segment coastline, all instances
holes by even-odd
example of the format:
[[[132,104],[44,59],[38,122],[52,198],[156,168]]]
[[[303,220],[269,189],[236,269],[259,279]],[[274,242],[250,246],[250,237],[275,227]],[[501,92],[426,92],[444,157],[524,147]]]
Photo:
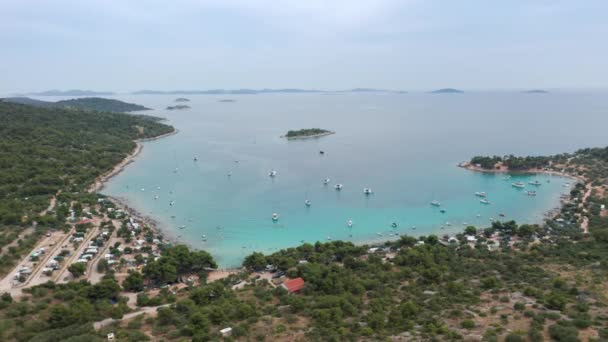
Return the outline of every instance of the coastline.
[[[87,190],[88,193],[92,193],[97,192],[102,190],[108,180],[122,172],[127,165],[134,161],[134,160],[141,152],[143,148],[142,142],[152,141],[167,137],[178,133],[180,130],[174,129],[173,131],[156,137],[140,139],[134,140],[136,146],[122,161],[115,165],[112,169],[105,173],[97,177],[93,183]]]
[[[289,140],[297,140],[306,139],[317,138],[321,137],[335,134],[337,132],[330,131],[328,132],[311,135],[302,136],[288,137],[286,135],[282,135],[279,137]]]
[[[497,169],[486,169],[473,165],[469,162],[462,162],[458,164],[458,167],[471,171],[476,172],[488,173],[499,174],[544,174],[558,176],[575,179],[585,184],[587,181],[586,179],[580,176],[558,171],[553,170],[537,169],[515,170],[510,170],[506,167],[502,167]]]
[[[465,161],[458,164],[459,167],[469,171],[494,174],[541,174],[564,177],[565,178],[569,178],[586,185],[587,181],[584,177],[554,170],[538,169],[538,168],[522,170],[510,170],[503,166],[493,169],[487,169],[479,167]],[[542,215],[548,220],[553,219],[559,215],[562,209],[565,204],[562,198],[559,204]]]
[[[156,140],[170,136],[178,133],[180,130],[174,129],[173,131],[165,134],[154,137],[134,140],[136,147],[119,163],[114,166],[111,170],[100,176],[94,182],[87,190],[87,192],[92,193],[102,191],[107,181],[114,177],[124,170],[126,166],[133,162],[143,149],[143,142]],[[166,232],[161,229],[158,221],[147,215],[143,214],[127,204],[127,200],[120,198],[107,195],[103,195],[113,202],[115,206],[124,211],[137,220],[142,222],[155,232],[163,235],[166,240],[176,243],[177,239],[170,234],[166,236]]]

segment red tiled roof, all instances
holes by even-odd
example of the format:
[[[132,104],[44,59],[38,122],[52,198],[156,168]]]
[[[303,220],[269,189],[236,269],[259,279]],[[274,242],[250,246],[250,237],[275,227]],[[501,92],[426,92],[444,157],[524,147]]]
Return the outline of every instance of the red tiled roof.
[[[304,286],[304,280],[300,277],[286,281],[281,285],[287,290],[287,291],[292,293],[301,290]]]
[[[79,225],[91,223],[94,221],[90,219],[84,219],[79,221],[75,224]]]

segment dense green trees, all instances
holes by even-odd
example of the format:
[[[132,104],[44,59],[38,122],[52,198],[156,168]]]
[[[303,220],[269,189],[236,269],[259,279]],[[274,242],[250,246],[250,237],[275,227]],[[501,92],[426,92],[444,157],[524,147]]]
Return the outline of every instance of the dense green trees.
[[[67,193],[83,191],[97,176],[110,169],[127,155],[134,147],[134,139],[151,137],[170,132],[173,128],[148,119],[127,114],[88,112],[74,110],[39,108],[0,101],[0,181],[0,224],[20,224],[22,215],[27,215],[31,218],[48,206],[48,199],[62,189]]]
[[[131,271],[127,277],[123,282],[122,285],[125,291],[138,292],[142,291],[144,288],[144,278],[142,274],[136,271]]]
[[[154,284],[174,283],[182,276],[188,274],[198,274],[203,280],[206,276],[206,270],[216,268],[217,265],[210,254],[204,251],[192,251],[183,245],[177,245],[164,249],[161,256],[158,260],[149,262],[143,269],[143,273],[146,279],[150,280]]]
[[[81,262],[77,262],[68,266],[68,270],[72,275],[74,278],[78,278],[84,274],[86,270],[86,264]]]

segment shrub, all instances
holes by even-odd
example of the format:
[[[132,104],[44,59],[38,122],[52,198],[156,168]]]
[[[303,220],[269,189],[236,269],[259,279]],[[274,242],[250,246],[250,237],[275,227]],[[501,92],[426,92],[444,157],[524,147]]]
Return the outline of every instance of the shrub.
[[[461,327],[465,329],[470,329],[468,330],[475,328],[475,323],[473,320],[469,319],[464,319],[466,320],[461,321]]]

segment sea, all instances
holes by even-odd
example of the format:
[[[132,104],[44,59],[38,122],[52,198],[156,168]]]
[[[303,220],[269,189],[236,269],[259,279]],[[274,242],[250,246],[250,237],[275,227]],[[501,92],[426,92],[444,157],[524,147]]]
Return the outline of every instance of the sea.
[[[456,166],[476,155],[542,155],[572,152],[580,148],[605,146],[608,142],[605,129],[608,125],[608,97],[603,92],[559,91],[541,94],[513,92],[468,92],[460,94],[384,93],[263,94],[253,95],[188,95],[190,110],[166,110],[180,95],[116,95],[117,99],[154,108],[144,113],[163,117],[180,131],[175,135],[144,143],[143,150],[125,170],[107,183],[102,193],[124,199],[134,208],[157,221],[165,235],[196,248],[209,251],[223,268],[239,266],[244,257],[255,251],[270,253],[307,242],[342,240],[358,243],[377,243],[407,235],[454,235],[470,224],[479,228],[490,226],[492,220],[515,220],[519,223],[542,223],[546,213],[560,205],[560,196],[569,193],[575,181],[557,176],[486,174],[469,171]],[[280,137],[288,131],[302,128],[319,128],[335,131],[334,135],[291,141]],[[486,192],[490,204],[483,204],[474,192]],[[512,182],[526,183],[524,190],[513,187]],[[527,196],[526,190],[537,190],[537,196]],[[364,195],[363,188],[371,188],[374,194]],[[340,192],[333,187],[337,183],[344,184]],[[440,201],[441,207],[431,205],[430,201]],[[268,176],[273,169],[276,177]],[[275,212],[279,220],[271,219]],[[539,180],[540,186],[530,185]]]

